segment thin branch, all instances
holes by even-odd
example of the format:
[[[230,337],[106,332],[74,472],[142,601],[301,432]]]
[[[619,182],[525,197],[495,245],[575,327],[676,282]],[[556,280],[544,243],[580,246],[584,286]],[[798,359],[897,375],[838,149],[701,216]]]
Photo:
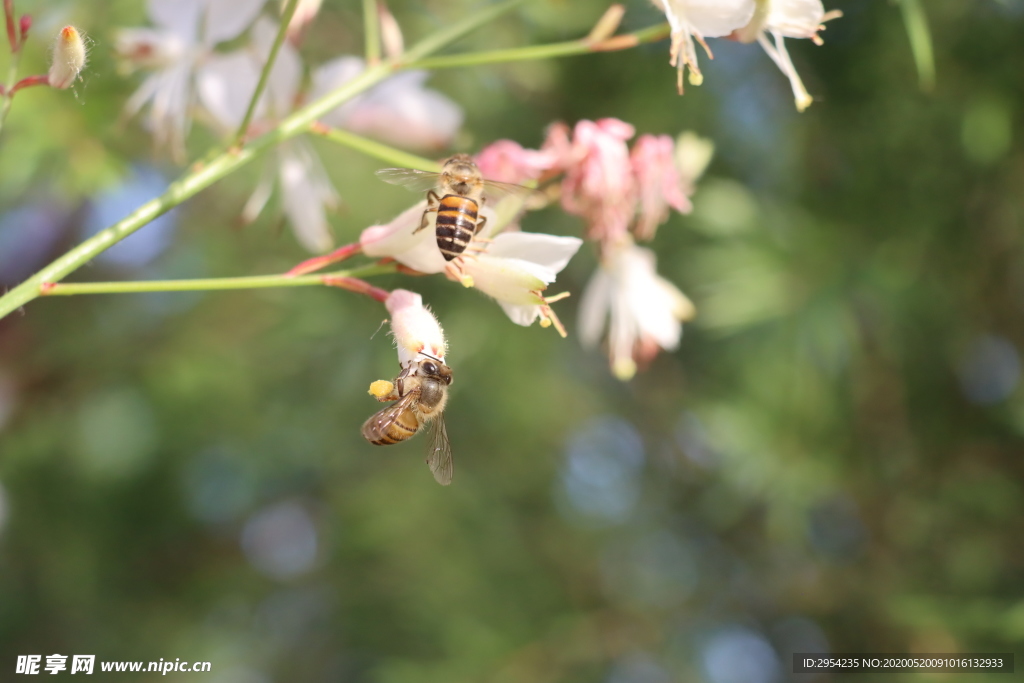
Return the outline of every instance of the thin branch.
[[[267,85],[274,63],[287,34],[288,28],[300,0],[289,0],[282,13],[281,19],[277,34],[266,61],[262,69],[258,83],[233,142],[234,148],[242,145],[260,99]]]
[[[55,283],[45,282],[40,285],[40,296],[65,296],[89,294],[114,294],[156,292],[213,291],[311,286],[338,286],[335,281],[339,279],[351,279],[397,272],[394,263],[386,264],[376,264],[354,269],[323,274],[294,277],[280,274],[260,276],[170,280],[79,283]]]
[[[0,103],[0,130],[2,130],[11,107],[13,100],[13,91],[17,78],[17,73],[20,61],[21,51],[14,51],[12,54],[7,76],[2,103]]]
[[[555,57],[568,56],[628,49],[642,44],[656,42],[667,38],[670,34],[669,24],[660,24],[636,32],[615,36],[599,41],[592,41],[587,38],[553,44],[433,57],[419,60],[414,66],[418,68],[433,69],[480,65],[485,64],[546,59]]]
[[[20,49],[20,42],[18,38],[16,27],[16,18],[13,0],[3,0],[3,6],[5,18],[7,34],[12,54],[18,53]]]
[[[419,42],[407,51],[400,63],[395,64],[396,67],[421,68],[418,64],[413,64],[445,46],[461,38],[487,23],[496,19],[522,3],[525,0],[505,0],[505,2],[496,3],[468,16],[464,20],[456,22]]]
[[[288,277],[295,277],[305,275],[316,271],[338,262],[345,260],[357,254],[361,253],[362,248],[359,242],[343,246],[326,255],[310,258],[300,263],[288,271],[285,275]]]
[[[901,0],[900,5],[905,26],[919,78],[919,85],[922,91],[928,92],[934,89],[936,77],[933,46],[926,13],[920,0]]]
[[[332,128],[321,123],[317,123],[311,126],[311,132],[327,139],[381,160],[394,166],[433,172],[440,172],[440,166],[437,162],[402,151],[382,143],[377,142],[341,129]]]
[[[381,56],[381,41],[379,15],[377,3],[377,0],[362,0],[362,7],[364,23],[365,57],[367,65],[374,65],[380,62]]]
[[[9,96],[12,96],[19,91],[25,88],[35,86],[49,86],[49,79],[47,74],[42,74],[38,75],[30,76],[21,79],[10,89]]]

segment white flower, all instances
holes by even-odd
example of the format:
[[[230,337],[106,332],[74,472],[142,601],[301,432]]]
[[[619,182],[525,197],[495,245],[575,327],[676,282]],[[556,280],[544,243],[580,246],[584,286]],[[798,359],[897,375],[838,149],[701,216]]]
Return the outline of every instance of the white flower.
[[[256,17],[266,0],[147,0],[148,13],[156,28],[133,28],[120,31],[116,43],[117,51],[130,67],[154,70],[126,103],[126,113],[132,116],[149,103],[148,124],[158,148],[167,146],[176,157],[184,159],[184,141],[189,128],[194,96],[193,80],[195,71],[211,54],[216,44],[236,38]]]
[[[503,232],[492,240],[474,242],[464,254],[450,263],[446,262],[438,249],[432,223],[426,228],[414,233],[421,220],[426,203],[420,202],[405,211],[388,224],[372,226],[364,230],[360,238],[360,244],[364,253],[374,258],[391,258],[423,274],[447,273],[448,277],[468,287],[475,287],[497,301],[512,321],[527,327],[540,317],[542,326],[553,325],[565,337],[565,330],[549,305],[568,294],[545,298],[542,293],[578,250],[583,241],[577,238],[522,232]],[[488,234],[504,229],[515,215],[503,205],[510,203],[507,197],[494,207],[484,207],[481,214],[488,217]]]
[[[692,319],[695,313],[694,305],[674,285],[657,274],[654,252],[626,241],[607,250],[602,263],[583,294],[579,314],[580,337],[584,346],[595,346],[600,339],[608,317],[608,346],[612,370],[619,379],[628,379],[635,374],[638,361],[649,361],[660,349],[673,350],[678,346],[682,331],[681,321]]]
[[[664,11],[671,27],[672,35],[671,57],[670,63],[678,69],[677,86],[679,93],[683,92],[683,73],[686,67],[690,68],[690,84],[700,85],[703,79],[698,66],[695,40],[702,45],[710,58],[711,53],[703,39],[710,37],[726,36],[746,25],[754,14],[755,0],[653,0],[655,5]]]
[[[549,305],[565,297],[568,293],[545,298],[542,293],[578,250],[583,241],[577,238],[522,232],[505,232],[485,244],[485,251],[478,255],[464,256],[457,260],[456,276],[464,285],[474,287],[496,300],[512,321],[518,325],[529,326],[540,317],[542,326],[554,325],[562,337],[566,336],[565,330]]]
[[[416,149],[436,149],[449,146],[461,126],[463,119],[462,109],[446,96],[423,86],[429,75],[426,71],[405,71],[391,77],[342,105],[322,118],[324,123],[384,141],[397,146]],[[361,74],[365,69],[365,62],[358,57],[346,56],[327,62],[313,74],[313,98],[318,97],[337,88]]]
[[[785,45],[785,38],[811,39],[818,46],[823,42],[817,33],[824,28],[824,22],[842,15],[840,11],[825,12],[821,0],[759,0],[761,7],[747,26],[737,32],[736,37],[743,42],[757,41],[790,81],[797,109],[802,112],[813,102],[793,64]]]
[[[446,342],[441,326],[431,311],[425,307],[419,294],[406,290],[399,289],[391,292],[384,304],[391,315],[392,333],[396,342],[400,364],[404,369],[422,353],[444,362],[447,350]]]
[[[436,213],[427,214],[428,224],[421,230],[417,230],[421,223],[426,207],[425,199],[407,209],[388,223],[371,226],[363,230],[360,237],[360,246],[366,255],[377,258],[392,258],[405,266],[424,274],[435,274],[449,271],[449,262],[445,260],[438,248],[435,231]],[[523,204],[520,198],[509,196],[480,207],[480,216],[487,219],[484,231],[476,236],[484,238],[507,229],[515,220],[521,211]],[[473,248],[482,248],[487,243],[481,241],[474,243]]]
[[[305,139],[294,139],[278,146],[269,157],[268,165],[259,184],[243,210],[242,216],[247,222],[255,220],[272,194],[275,178],[279,187],[284,212],[300,244],[311,252],[318,253],[329,249],[333,242],[326,213],[337,208],[340,199],[313,147]],[[253,46],[233,53],[211,57],[198,76],[199,97],[222,133],[230,133],[240,125],[277,32],[277,26],[269,19],[259,19],[253,29]],[[271,70],[266,90],[256,107],[255,127],[270,125],[291,113],[297,102],[302,67],[299,55],[290,44],[284,43]]]
[[[416,231],[421,222],[426,205],[426,200],[419,202],[403,212],[389,223],[371,226],[363,230],[360,237],[360,244],[364,253],[374,258],[391,258],[408,267],[425,274],[441,273],[446,269],[447,263],[438,248],[432,219],[426,228]],[[485,206],[481,215],[488,215],[488,210]]]

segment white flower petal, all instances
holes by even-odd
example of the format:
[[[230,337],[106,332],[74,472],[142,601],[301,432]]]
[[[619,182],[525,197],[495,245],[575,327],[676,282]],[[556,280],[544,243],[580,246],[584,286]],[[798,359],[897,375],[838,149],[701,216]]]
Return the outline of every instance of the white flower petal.
[[[170,148],[174,155],[184,158],[184,142],[189,129],[191,120],[189,114],[193,99],[192,84],[192,65],[187,62],[159,72],[159,84],[154,93],[149,112],[148,121],[157,146]]]
[[[596,346],[604,329],[614,290],[615,282],[612,276],[602,268],[598,268],[594,273],[583,294],[580,302],[578,316],[578,326],[581,343],[586,347]]]
[[[204,36],[203,43],[210,48],[218,43],[230,40],[238,36],[256,19],[266,0],[205,0],[207,5],[204,26]]]
[[[539,233],[521,232],[506,232],[497,236],[487,251],[488,256],[520,259],[538,264],[555,273],[560,272],[577,252],[583,242],[580,238],[556,236]],[[545,282],[554,281],[553,277]]]
[[[766,23],[766,29],[780,33],[784,36],[794,38],[809,38],[815,35],[825,16],[825,11],[821,0],[772,0]]]
[[[323,170],[303,149],[292,144],[281,148],[280,153],[279,178],[282,191],[282,202],[297,239],[307,250],[318,253],[330,248],[333,242],[324,207],[329,205],[329,198],[324,196],[323,190],[326,180],[323,176]]]
[[[671,24],[674,31],[685,24],[702,37],[714,37],[725,36],[746,25],[754,13],[755,5],[754,0],[659,0]]]
[[[498,258],[483,254],[473,258],[465,259],[462,265],[463,271],[472,278],[473,286],[494,299],[514,305],[539,305],[544,303],[542,298],[535,293],[544,289],[547,284],[554,281],[555,273],[540,265],[519,259]]]
[[[148,15],[153,22],[162,28],[170,30],[189,44],[196,42],[197,29],[203,7],[207,0],[147,0]]]
[[[500,306],[513,323],[526,327],[530,326],[534,322],[541,316],[541,309],[539,305],[512,305],[498,300]]]
[[[253,223],[265,207],[274,189],[274,177],[276,174],[272,164],[265,165],[265,167],[260,179],[253,193],[244,205],[240,215],[241,220],[246,224]]]
[[[365,255],[380,258],[390,257],[409,267],[424,273],[439,273],[445,270],[447,263],[437,247],[433,221],[429,222],[427,227],[417,233],[427,202],[423,200],[414,205],[387,224],[372,226],[364,230],[359,239]]]
[[[312,75],[312,84],[311,99],[317,99],[340,87],[357,76],[365,70],[365,64],[362,59],[352,56],[343,56],[325,63],[316,69]],[[355,97],[321,117],[321,121],[331,126],[344,127],[349,114],[366,96],[362,94]]]
[[[243,51],[237,51],[229,54],[212,56],[200,69],[197,75],[197,89],[202,104],[220,125],[224,134],[240,125],[259,79],[259,71],[250,54]],[[266,110],[264,97],[256,111],[256,117],[262,116]]]
[[[435,148],[448,145],[461,126],[463,118],[462,108],[440,93],[423,87],[428,74],[422,71],[411,71],[392,76],[367,92],[349,101],[322,117],[324,123],[383,140],[399,146],[415,148]],[[337,88],[359,75],[366,68],[362,59],[348,56],[332,60],[315,71],[313,75],[313,97],[318,97]]]

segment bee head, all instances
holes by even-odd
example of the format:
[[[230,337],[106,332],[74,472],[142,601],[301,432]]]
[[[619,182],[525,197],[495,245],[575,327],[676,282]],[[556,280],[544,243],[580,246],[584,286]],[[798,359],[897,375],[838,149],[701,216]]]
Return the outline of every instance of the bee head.
[[[450,158],[444,165],[442,175],[454,192],[464,195],[470,194],[481,183],[480,173],[472,157],[466,154],[459,154]]]
[[[428,356],[428,360],[421,362],[419,368],[424,376],[443,382],[447,385],[451,385],[452,377],[451,369],[438,359]]]

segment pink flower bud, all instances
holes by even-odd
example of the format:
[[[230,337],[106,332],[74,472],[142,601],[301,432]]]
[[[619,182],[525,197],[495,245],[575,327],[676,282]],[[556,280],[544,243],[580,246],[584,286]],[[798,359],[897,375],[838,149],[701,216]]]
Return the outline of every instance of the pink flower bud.
[[[537,178],[544,172],[554,167],[559,160],[558,153],[554,150],[538,151],[524,148],[516,142],[509,140],[498,140],[484,148],[476,157],[477,164],[485,178],[499,182],[519,184]]]
[[[61,29],[54,43],[52,51],[52,60],[48,75],[48,82],[51,87],[65,89],[72,85],[86,64],[87,58],[87,51],[83,35],[74,27],[69,25]]]
[[[403,368],[416,359],[417,355],[423,353],[443,362],[446,354],[446,341],[441,327],[436,318],[429,309],[425,307],[419,294],[407,290],[397,289],[390,294],[384,304],[391,315],[392,332],[397,345],[399,361]]]
[[[19,24],[20,39],[21,43],[24,43],[32,24],[32,19],[31,15],[25,14],[20,17]]]

